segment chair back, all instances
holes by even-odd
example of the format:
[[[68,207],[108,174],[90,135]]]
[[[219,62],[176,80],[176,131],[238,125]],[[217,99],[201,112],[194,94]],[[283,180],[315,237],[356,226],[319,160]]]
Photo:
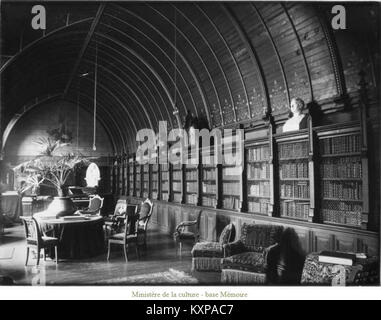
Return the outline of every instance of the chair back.
[[[98,195],[95,196],[90,199],[88,210],[93,213],[96,214],[100,214],[100,212],[103,206],[104,198],[102,198]]]
[[[262,252],[268,247],[280,242],[281,237],[283,230],[282,226],[269,225],[251,224],[244,224],[242,230],[241,242],[245,245],[247,251],[258,252]]]
[[[42,240],[42,236],[41,231],[39,227],[39,225],[36,219],[35,218],[31,218],[21,217],[22,222],[23,222],[27,244],[30,244],[38,246],[41,244]]]
[[[227,244],[235,240],[236,232],[234,224],[231,223],[224,228],[219,238],[219,243],[222,245]]]
[[[145,232],[147,230],[148,224],[153,212],[153,204],[148,198],[142,205],[139,214],[140,219],[139,224],[139,228],[140,230]]]
[[[124,229],[125,241],[129,235],[133,235],[137,236],[138,231],[139,215],[136,213],[135,213],[131,215],[126,214],[125,223],[125,231]]]
[[[127,201],[124,199],[119,199],[116,204],[114,211],[114,216],[119,216],[125,214],[127,209]]]

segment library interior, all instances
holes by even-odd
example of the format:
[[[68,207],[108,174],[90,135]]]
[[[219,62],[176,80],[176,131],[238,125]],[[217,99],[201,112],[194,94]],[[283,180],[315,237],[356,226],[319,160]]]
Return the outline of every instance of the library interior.
[[[0,285],[47,286],[78,285],[108,285],[341,286],[380,286],[380,7],[378,3],[347,3],[341,6],[346,19],[335,23],[334,3],[326,2],[49,2],[33,11],[33,3],[3,2],[1,7],[0,195]]]

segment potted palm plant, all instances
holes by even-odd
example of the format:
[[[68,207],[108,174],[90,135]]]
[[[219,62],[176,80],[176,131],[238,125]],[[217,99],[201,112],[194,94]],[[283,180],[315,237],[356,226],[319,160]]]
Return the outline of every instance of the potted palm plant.
[[[66,145],[59,141],[48,138],[41,138],[37,143],[43,147],[41,154],[30,160],[19,165],[14,169],[15,171],[19,170],[22,172],[29,172],[34,178],[26,181],[27,185],[29,183],[47,186],[56,190],[56,196],[46,212],[43,213],[46,215],[59,217],[73,214],[76,210],[76,209],[72,201],[67,195],[67,182],[71,174],[73,174],[77,168],[88,163],[88,159],[81,155],[71,153],[61,154],[57,153],[59,149]]]

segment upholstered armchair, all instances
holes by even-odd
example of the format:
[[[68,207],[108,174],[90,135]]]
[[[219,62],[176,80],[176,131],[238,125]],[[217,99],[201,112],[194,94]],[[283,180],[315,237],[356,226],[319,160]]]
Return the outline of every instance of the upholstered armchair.
[[[192,271],[202,271],[221,272],[221,261],[224,257],[224,245],[234,241],[235,237],[235,226],[232,224],[230,224],[225,227],[220,236],[218,242],[204,242],[196,243],[192,250]]]
[[[222,260],[222,282],[228,284],[265,284],[269,282],[276,267],[275,263],[277,259],[273,257],[276,252],[280,252],[277,249],[284,228],[280,226],[268,225],[244,224],[242,229],[242,233],[241,237],[238,241],[224,245],[225,256]]]

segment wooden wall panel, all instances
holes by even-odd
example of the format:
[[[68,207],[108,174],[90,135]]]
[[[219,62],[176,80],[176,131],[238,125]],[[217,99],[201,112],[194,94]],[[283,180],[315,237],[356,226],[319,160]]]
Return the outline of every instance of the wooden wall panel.
[[[290,228],[294,229],[299,239],[299,244],[306,254],[326,250],[341,250],[347,252],[364,252],[373,255],[379,256],[379,238],[377,233],[366,231],[332,227],[330,226],[305,223],[275,218],[235,213],[223,210],[214,210],[174,204],[168,204],[161,202],[154,202],[158,208],[157,213],[162,216],[158,221],[168,221],[168,223],[155,225],[171,236],[176,225],[188,217],[195,218],[200,209],[204,210],[203,211],[201,222],[201,240],[210,241],[217,241],[219,235],[224,227],[230,223],[234,224],[237,232],[236,239],[240,237],[242,229],[243,223],[268,224],[282,225],[285,228]]]

